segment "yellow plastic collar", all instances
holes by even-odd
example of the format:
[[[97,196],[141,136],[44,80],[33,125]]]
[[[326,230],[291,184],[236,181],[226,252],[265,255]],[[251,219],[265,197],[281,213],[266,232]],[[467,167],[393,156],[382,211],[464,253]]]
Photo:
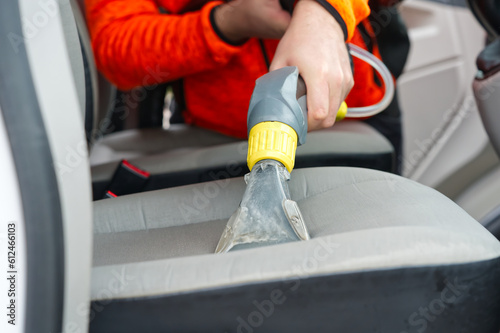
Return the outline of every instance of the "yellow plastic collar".
[[[336,120],[339,121],[343,120],[345,118],[348,111],[348,107],[346,103],[347,102],[342,102],[342,103],[338,111],[336,116]]]
[[[293,128],[281,122],[261,122],[254,126],[250,131],[248,142],[248,150],[247,163],[250,170],[252,170],[253,166],[259,161],[266,159],[276,160],[280,162],[291,172],[294,166],[296,149],[297,147],[297,134]]]

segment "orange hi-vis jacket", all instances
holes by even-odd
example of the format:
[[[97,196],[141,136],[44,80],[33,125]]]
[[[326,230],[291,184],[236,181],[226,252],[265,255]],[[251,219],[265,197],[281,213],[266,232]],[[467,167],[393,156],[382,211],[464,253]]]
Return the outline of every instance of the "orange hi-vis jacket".
[[[186,109],[182,112],[187,123],[217,131],[227,135],[242,138],[247,137],[247,110],[256,79],[268,72],[266,58],[272,62],[279,40],[260,40],[253,37],[241,45],[232,45],[223,40],[213,28],[211,11],[224,1],[190,0],[86,0],[86,14],[97,65],[100,71],[122,91],[141,86],[149,86],[182,78]],[[363,38],[355,27],[368,16],[370,11],[366,0],[318,0],[340,23],[348,40],[364,47]],[[383,90],[374,82],[373,70],[367,65],[354,59],[354,74],[355,86],[348,97],[347,104],[353,106],[368,105],[378,101],[383,94]]]

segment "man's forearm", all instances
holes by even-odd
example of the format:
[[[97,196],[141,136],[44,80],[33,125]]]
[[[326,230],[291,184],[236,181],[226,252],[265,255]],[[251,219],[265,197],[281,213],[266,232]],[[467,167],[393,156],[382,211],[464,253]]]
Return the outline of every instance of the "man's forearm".
[[[157,4],[151,0],[136,1],[120,0],[89,0],[87,4],[87,16],[97,65],[107,78],[121,89],[126,90],[138,86],[150,85],[172,80],[198,72],[224,66],[239,49],[222,41],[215,33],[212,28],[209,15],[212,7],[223,2],[212,2],[208,4],[200,11],[179,15],[171,15],[159,14]],[[153,81],[151,72],[156,73]],[[187,54],[185,50],[193,50]]]

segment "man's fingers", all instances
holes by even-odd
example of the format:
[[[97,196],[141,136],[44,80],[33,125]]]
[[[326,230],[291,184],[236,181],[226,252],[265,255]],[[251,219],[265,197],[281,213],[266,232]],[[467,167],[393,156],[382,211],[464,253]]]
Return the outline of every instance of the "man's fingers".
[[[303,77],[306,84],[307,92],[308,121],[308,129],[313,130],[323,128],[322,123],[327,119],[329,111],[329,89],[327,81],[323,79],[314,77]]]
[[[271,63],[269,69],[269,71],[272,71],[285,67],[285,63],[284,63],[280,61],[276,60],[276,57]]]
[[[342,102],[344,101],[353,85],[353,81],[351,72],[340,68],[329,73],[329,79],[324,80],[321,82],[313,82],[308,85],[308,103],[309,115],[308,120],[310,121],[309,130],[312,130],[331,127],[335,123],[337,114]],[[310,86],[320,87],[319,90],[313,88],[309,89]],[[313,96],[309,99],[312,90]]]
[[[281,56],[275,56],[272,61],[269,68],[269,71],[273,71],[284,67],[289,66],[286,60]]]
[[[347,72],[344,67],[344,69],[338,69],[336,73],[336,77],[330,80],[329,89],[329,96],[330,106],[328,118],[323,122],[323,127],[327,128],[333,126],[335,122],[338,111],[343,101],[344,101],[353,85],[352,72],[351,74],[350,67]]]
[[[274,70],[287,65],[294,65],[298,67],[307,87],[308,121],[308,130],[314,130],[330,126],[334,123],[338,109],[345,96],[351,87],[349,76],[345,74],[346,68],[350,69],[349,59],[344,41],[344,33],[339,23],[319,4],[315,1],[297,1],[290,25],[280,42],[270,70]]]
[[[334,86],[330,85],[329,94],[329,110],[328,117],[323,121],[322,126],[323,128],[327,128],[333,126],[336,120],[336,117],[341,104],[343,102],[343,98],[342,97],[343,93],[341,87]]]

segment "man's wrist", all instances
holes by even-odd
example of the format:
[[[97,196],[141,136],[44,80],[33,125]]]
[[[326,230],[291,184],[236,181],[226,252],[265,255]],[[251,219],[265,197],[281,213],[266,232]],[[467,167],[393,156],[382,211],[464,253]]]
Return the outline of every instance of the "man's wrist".
[[[348,36],[348,33],[347,26],[344,20],[337,10],[326,0],[300,0],[297,5],[298,6],[302,3],[311,2],[315,2],[322,6],[329,14],[333,16],[333,18],[337,21],[341,28],[343,32],[344,36],[344,40],[347,40]]]
[[[225,42],[231,45],[238,46],[244,44],[246,40],[238,31],[238,29],[233,18],[232,8],[227,4],[223,4],[225,5],[220,5],[213,8],[210,14],[210,20],[213,28],[216,34]]]

